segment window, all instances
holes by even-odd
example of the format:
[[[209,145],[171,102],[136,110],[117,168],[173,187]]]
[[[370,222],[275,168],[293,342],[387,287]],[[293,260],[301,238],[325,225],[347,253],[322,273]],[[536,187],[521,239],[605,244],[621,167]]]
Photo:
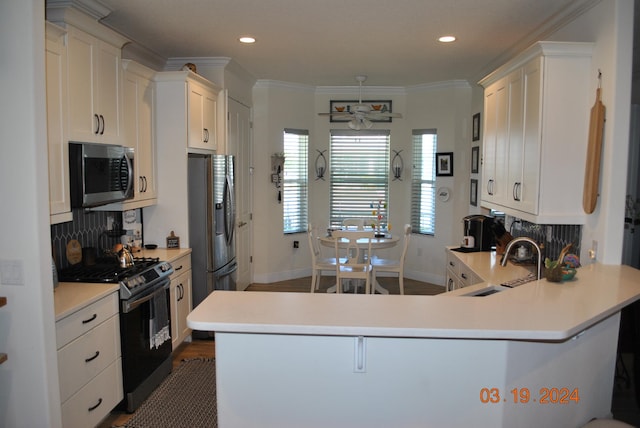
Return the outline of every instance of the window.
[[[412,232],[417,233],[431,235],[435,235],[435,156],[437,144],[437,133],[435,129],[422,129],[420,130],[413,130],[413,162],[411,200],[411,220]]]
[[[388,201],[388,183],[390,132],[386,130],[353,131],[347,130],[331,130],[330,165],[331,188],[330,193],[330,227],[340,226],[344,218],[363,218],[367,224],[373,223],[373,218],[371,204],[379,200]]]
[[[308,162],[308,131],[304,130],[284,129],[284,148],[285,160],[284,164],[282,201],[283,207],[283,230],[285,234],[301,232],[306,232],[308,220],[308,174],[307,170]]]

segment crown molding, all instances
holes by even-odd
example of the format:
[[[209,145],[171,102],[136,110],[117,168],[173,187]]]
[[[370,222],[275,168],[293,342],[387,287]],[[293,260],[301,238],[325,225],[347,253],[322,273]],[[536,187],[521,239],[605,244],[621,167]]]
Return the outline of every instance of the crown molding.
[[[389,95],[397,95],[399,96],[406,95],[406,88],[399,86],[373,86],[363,85],[361,88],[363,97],[369,94],[375,94],[376,96]],[[315,88],[316,94],[343,95],[353,96],[354,94],[358,94],[360,90],[360,86],[355,86],[319,86]]]
[[[273,80],[264,79],[260,79],[255,82],[254,88],[258,89],[261,88],[280,88],[294,90],[309,92],[313,92],[317,89],[314,86],[296,83]]]
[[[490,73],[537,42],[544,40],[558,30],[572,22],[598,4],[603,0],[576,0],[569,4],[562,10],[544,22],[533,31],[513,44],[511,47],[490,61],[476,74],[472,80],[477,82],[483,79]]]

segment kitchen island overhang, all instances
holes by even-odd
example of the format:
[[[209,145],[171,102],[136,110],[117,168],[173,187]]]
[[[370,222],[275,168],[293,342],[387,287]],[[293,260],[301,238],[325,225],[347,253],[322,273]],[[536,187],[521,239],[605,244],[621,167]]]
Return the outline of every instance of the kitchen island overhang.
[[[543,426],[579,426],[594,417],[609,417],[615,367],[620,310],[640,297],[640,271],[624,266],[609,266],[594,264],[579,269],[579,280],[562,284],[536,281],[486,297],[457,297],[453,294],[433,296],[328,295],[303,293],[214,292],[188,316],[188,327],[215,331],[219,420],[233,426],[320,426],[348,424],[374,426],[431,426]]]

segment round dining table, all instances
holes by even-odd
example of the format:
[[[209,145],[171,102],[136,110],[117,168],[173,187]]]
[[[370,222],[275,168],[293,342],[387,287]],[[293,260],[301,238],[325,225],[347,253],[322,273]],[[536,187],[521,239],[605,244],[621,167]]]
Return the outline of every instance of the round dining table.
[[[391,235],[386,233],[384,237],[374,237],[371,241],[371,247],[372,251],[393,247],[397,245],[400,240],[399,236]],[[336,238],[326,235],[318,238],[321,244],[322,245],[328,247],[335,248],[335,244]],[[389,294],[389,291],[380,285],[376,278],[372,278],[373,290],[378,292],[381,294]],[[366,239],[361,239],[357,241],[359,248],[366,250],[368,249],[368,243]],[[347,248],[349,241],[346,239],[340,239],[338,247],[343,249]],[[334,285],[327,290],[327,292],[335,292],[336,286]],[[373,255],[369,255],[370,258]]]

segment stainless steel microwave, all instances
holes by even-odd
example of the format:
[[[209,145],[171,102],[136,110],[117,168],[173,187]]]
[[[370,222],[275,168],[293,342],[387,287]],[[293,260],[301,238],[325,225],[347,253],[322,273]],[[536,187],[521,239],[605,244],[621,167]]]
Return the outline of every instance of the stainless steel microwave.
[[[134,194],[134,149],[118,145],[89,143],[69,142],[69,157],[71,204],[72,208],[93,207],[110,203],[122,201],[133,198]]]

